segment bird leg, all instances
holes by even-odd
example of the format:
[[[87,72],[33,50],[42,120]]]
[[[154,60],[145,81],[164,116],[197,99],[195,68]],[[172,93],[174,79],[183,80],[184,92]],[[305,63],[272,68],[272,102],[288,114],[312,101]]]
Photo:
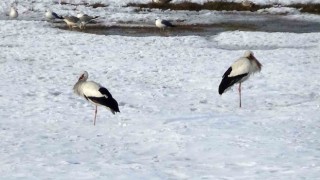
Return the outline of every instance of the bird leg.
[[[96,123],[97,108],[97,104],[96,106],[94,119],[94,127]]]
[[[239,101],[240,99],[239,103],[239,107],[241,108],[241,83],[240,81],[238,90],[239,92]]]

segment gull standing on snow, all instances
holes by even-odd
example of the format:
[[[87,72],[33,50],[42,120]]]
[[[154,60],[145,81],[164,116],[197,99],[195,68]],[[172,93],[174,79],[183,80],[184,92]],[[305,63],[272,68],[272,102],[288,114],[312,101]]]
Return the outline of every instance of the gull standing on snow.
[[[93,20],[99,17],[100,16],[90,16],[86,14],[80,13],[78,15],[77,13],[77,18],[79,18],[80,28],[81,29],[85,29],[87,24],[91,22]]]
[[[245,51],[244,56],[235,61],[224,74],[222,78],[223,78],[219,86],[219,94],[221,95],[232,86],[237,83],[239,83],[239,89],[238,87],[240,101],[239,105],[241,109],[241,83],[248,79],[251,75],[257,72],[261,71],[261,67],[262,67],[261,63],[255,58],[253,52],[251,51]]]
[[[18,12],[16,7],[11,6],[9,14],[10,18],[17,18],[18,16]]]
[[[152,0],[153,3],[161,4],[165,4],[170,2],[172,0]]]
[[[254,6],[254,3],[248,0],[243,0],[241,4],[242,4],[242,6],[250,8]]]
[[[97,83],[93,81],[87,81],[88,77],[88,75],[87,71],[84,71],[80,76],[78,82],[74,85],[73,89],[75,93],[76,94],[83,97],[87,100],[92,103],[96,106],[94,120],[94,126],[96,122],[97,108],[97,106],[100,105],[107,107],[114,115],[116,112],[120,112],[117,101],[113,98],[110,92],[104,87]]]
[[[61,15],[60,17],[57,13],[50,11],[52,10],[46,10],[45,17],[49,20],[59,19],[63,19]]]
[[[64,22],[68,25],[69,29],[71,29],[75,27],[79,27],[78,26],[80,22],[80,19],[74,16],[63,16],[62,18]]]
[[[155,22],[156,27],[157,27],[164,30],[166,28],[171,27],[175,27],[173,24],[166,20],[164,20],[157,18]]]

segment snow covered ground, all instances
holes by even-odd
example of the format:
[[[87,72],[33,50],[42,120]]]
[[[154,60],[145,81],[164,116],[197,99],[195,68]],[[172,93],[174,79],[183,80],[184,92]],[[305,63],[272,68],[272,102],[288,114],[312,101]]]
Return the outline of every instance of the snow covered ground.
[[[229,179],[320,179],[320,84],[319,80],[320,52],[320,33],[307,33],[303,34],[231,31],[204,37],[197,36],[163,37],[158,36],[142,37],[107,36],[60,30],[52,27],[49,22],[21,18],[17,20],[0,20],[0,77],[0,179]],[[251,49],[263,66],[261,73],[253,76],[243,84],[243,109],[238,109],[238,95],[235,87],[222,96],[218,95],[218,86],[222,75],[232,62],[242,55],[246,49]],[[114,116],[102,107],[98,108],[97,125],[93,126],[94,107],[83,99],[73,94],[72,88],[82,70],[89,71],[89,78],[106,86],[119,103],[121,113]],[[291,17],[302,18],[306,15],[297,15]]]

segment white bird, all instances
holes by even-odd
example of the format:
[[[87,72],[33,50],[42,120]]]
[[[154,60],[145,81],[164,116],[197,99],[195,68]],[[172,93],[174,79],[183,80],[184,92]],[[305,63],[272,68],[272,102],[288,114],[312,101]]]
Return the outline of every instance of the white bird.
[[[152,0],[153,3],[164,4],[168,3],[172,0]]]
[[[254,6],[254,3],[248,0],[243,0],[241,4],[242,4],[242,6],[250,8]]]
[[[95,19],[99,17],[100,16],[90,16],[86,14],[80,13],[78,13],[77,16],[77,18],[79,18],[80,25],[80,29],[85,29],[87,24],[91,22]]]
[[[71,29],[75,27],[79,27],[78,26],[80,22],[80,19],[74,16],[63,16],[62,18],[64,22],[68,25],[69,29]]]
[[[96,106],[94,120],[94,126],[96,122],[97,108],[97,106],[100,105],[107,107],[114,115],[116,112],[120,112],[119,109],[117,101],[113,98],[110,92],[104,87],[97,83],[93,81],[87,81],[88,77],[88,73],[89,72],[85,71],[80,75],[78,82],[73,86],[74,93],[85,98],[87,100],[92,103]]]
[[[155,22],[156,27],[161,28],[159,29],[164,29],[168,27],[175,27],[172,23],[166,20],[164,20],[157,18]]]
[[[219,94],[221,95],[225,92],[232,86],[237,83],[239,83],[239,90],[238,88],[240,101],[239,105],[241,109],[241,83],[248,79],[251,75],[257,72],[261,71],[262,64],[255,58],[253,52],[251,51],[245,51],[244,56],[235,61],[224,74],[222,78],[223,78],[219,86]]]
[[[50,11],[52,10],[46,10],[45,17],[49,20],[59,19],[63,19],[61,15],[60,17],[57,13]]]
[[[11,18],[17,18],[18,16],[18,12],[16,8],[12,6],[11,6],[10,10],[9,15]]]

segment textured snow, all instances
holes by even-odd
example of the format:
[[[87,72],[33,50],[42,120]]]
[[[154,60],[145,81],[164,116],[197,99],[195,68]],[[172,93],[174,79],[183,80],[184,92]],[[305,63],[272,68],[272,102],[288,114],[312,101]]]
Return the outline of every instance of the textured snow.
[[[0,20],[0,74],[1,78],[0,85],[0,179],[247,179],[318,179],[320,175],[320,130],[320,84],[319,79],[320,33],[306,33],[302,34],[231,31],[212,36],[201,37],[197,36],[163,37],[159,36],[143,37],[107,36],[55,29],[48,22],[31,20],[20,16],[20,20]],[[238,95],[236,86],[222,96],[218,95],[218,86],[225,70],[249,48],[263,65],[261,72],[254,75],[242,85],[243,108],[238,109]],[[121,114],[113,115],[102,107],[98,108],[97,125],[93,127],[94,106],[74,94],[72,88],[83,70],[89,71],[89,80],[94,80],[107,88],[119,103]],[[128,17],[118,16],[123,19]]]

